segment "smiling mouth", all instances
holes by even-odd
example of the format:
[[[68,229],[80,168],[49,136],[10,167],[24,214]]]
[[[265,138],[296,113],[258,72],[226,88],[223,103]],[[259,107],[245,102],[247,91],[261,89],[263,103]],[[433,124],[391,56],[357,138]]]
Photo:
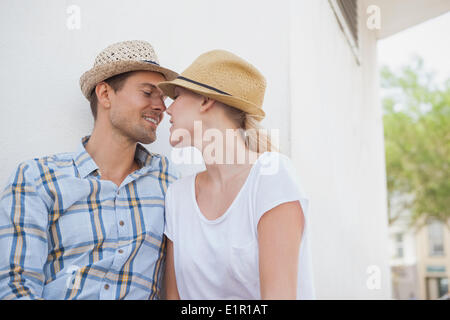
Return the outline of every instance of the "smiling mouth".
[[[158,125],[158,121],[156,119],[149,117],[144,117],[146,116],[142,117],[147,121],[154,124],[156,126]]]

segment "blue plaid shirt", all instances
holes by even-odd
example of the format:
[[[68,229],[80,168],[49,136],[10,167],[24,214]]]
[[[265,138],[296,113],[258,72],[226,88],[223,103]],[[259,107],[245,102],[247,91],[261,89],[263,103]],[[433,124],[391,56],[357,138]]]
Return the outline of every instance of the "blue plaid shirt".
[[[178,176],[166,157],[149,152],[138,143],[135,157],[142,165],[140,169],[127,176],[118,188],[112,181],[101,180],[97,165],[86,151],[84,146],[90,136],[83,137],[77,153],[64,153],[23,162],[17,168],[0,197],[0,299],[159,299],[164,265],[166,239],[163,235],[165,219],[164,200],[167,188]]]

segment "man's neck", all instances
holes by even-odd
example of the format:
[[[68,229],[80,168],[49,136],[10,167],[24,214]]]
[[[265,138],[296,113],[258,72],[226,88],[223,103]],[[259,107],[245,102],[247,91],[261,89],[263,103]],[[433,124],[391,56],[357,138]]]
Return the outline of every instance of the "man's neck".
[[[106,134],[95,130],[95,127],[93,132],[85,146],[86,150],[98,166],[102,180],[112,180],[118,187],[128,175],[138,169],[140,169],[134,158],[135,157],[137,142],[131,140],[116,133],[110,134],[112,133]]]

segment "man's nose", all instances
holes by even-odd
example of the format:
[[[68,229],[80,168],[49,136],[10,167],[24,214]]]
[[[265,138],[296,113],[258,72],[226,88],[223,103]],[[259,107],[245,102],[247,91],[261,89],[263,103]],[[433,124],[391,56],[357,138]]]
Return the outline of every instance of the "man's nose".
[[[158,110],[162,113],[166,111],[166,109],[167,109],[163,100],[161,99],[160,103],[152,103],[152,109],[154,110]]]

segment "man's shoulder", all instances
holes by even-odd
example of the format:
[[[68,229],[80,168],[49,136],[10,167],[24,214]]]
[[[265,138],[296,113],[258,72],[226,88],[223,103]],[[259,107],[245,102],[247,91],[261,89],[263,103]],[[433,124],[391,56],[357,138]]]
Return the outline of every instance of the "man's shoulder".
[[[46,171],[51,170],[56,170],[73,166],[73,159],[74,153],[66,152],[62,153],[57,153],[50,155],[42,156],[28,159],[21,162],[17,165],[14,171],[15,173],[20,172],[25,172],[31,176],[38,176]]]
[[[10,173],[6,181],[1,195],[2,197],[10,193],[12,190],[11,188],[31,188],[35,188],[49,179],[53,180],[53,179],[68,175],[67,172],[72,172],[73,170],[62,171],[61,168],[70,168],[73,154],[69,153],[58,153],[51,155],[31,158],[18,163]]]
[[[73,161],[74,153],[72,152],[60,152],[62,153],[57,153],[50,155],[43,156],[30,159],[24,162],[32,166],[35,166],[51,168],[53,169],[69,167],[73,165]]]

